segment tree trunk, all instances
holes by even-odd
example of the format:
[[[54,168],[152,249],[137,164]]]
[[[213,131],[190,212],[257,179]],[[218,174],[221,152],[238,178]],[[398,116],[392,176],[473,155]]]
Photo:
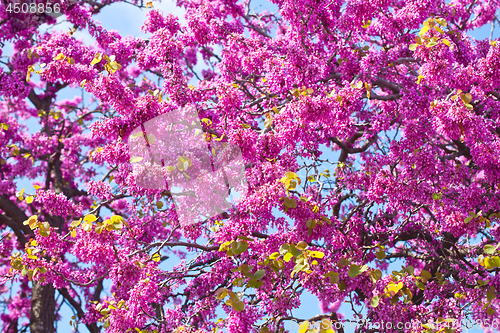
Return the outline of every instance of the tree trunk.
[[[51,284],[43,285],[33,281],[30,318],[30,333],[54,333],[55,331],[54,325],[55,319],[55,290]]]

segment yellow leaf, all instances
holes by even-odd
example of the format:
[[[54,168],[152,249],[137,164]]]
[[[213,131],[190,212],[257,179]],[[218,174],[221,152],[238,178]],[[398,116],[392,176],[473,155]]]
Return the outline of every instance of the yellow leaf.
[[[469,104],[472,100],[472,95],[469,93],[465,93],[467,94],[461,94],[460,96],[461,100],[465,103],[463,104]]]
[[[425,34],[429,29],[429,27],[425,25],[424,26],[420,31],[419,34],[421,36]]]
[[[403,283],[401,282],[400,281],[397,285],[393,282],[390,282],[387,286],[385,290],[386,293],[391,297],[392,297],[398,293],[403,287]]]
[[[143,160],[143,157],[133,157],[130,159],[130,163],[135,163],[139,162]]]
[[[91,66],[93,66],[98,63],[102,60],[102,53],[96,53],[93,60],[92,59]]]
[[[21,201],[25,200],[24,199],[24,194],[25,188],[24,188],[17,194],[17,198]]]
[[[306,333],[308,331],[310,324],[308,321],[305,321],[300,324],[298,333]]]
[[[71,229],[71,236],[72,238],[76,238],[76,229]]]
[[[115,215],[111,217],[111,223],[116,230],[120,230],[123,228],[124,218],[118,215]]]
[[[37,215],[32,215],[29,219],[23,222],[24,225],[29,225],[30,229],[32,229],[32,230],[36,227],[37,223]]]
[[[436,18],[436,20],[435,18],[436,22],[442,26],[446,27],[447,25],[447,21],[443,18]]]
[[[122,68],[122,66],[118,63],[116,61],[112,61],[114,62],[111,62],[107,65],[108,67],[107,71],[113,73]]]
[[[33,202],[34,198],[33,196],[30,196],[26,198],[26,202],[27,204],[31,204]]]
[[[86,79],[82,80],[80,83],[80,87],[83,88],[84,87],[86,83]]]
[[[161,258],[160,254],[157,253],[152,256],[152,260],[156,262],[159,262]]]
[[[54,56],[53,60],[63,60],[67,57],[62,53],[59,53],[55,58]]]
[[[487,269],[491,269],[495,267],[494,263],[491,259],[490,257],[486,257],[484,260],[484,267]]]
[[[48,237],[50,234],[50,226],[48,222],[43,222],[39,230],[39,234],[43,237]]]
[[[284,257],[284,259],[287,263],[288,262],[293,258],[293,255],[290,253],[286,253]]]

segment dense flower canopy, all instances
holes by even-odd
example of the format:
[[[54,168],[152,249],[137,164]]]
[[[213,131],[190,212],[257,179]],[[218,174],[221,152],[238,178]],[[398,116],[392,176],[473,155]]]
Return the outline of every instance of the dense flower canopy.
[[[332,333],[340,302],[347,301],[359,318],[385,322],[434,321],[471,318],[492,323],[500,314],[500,242],[500,42],[470,38],[470,31],[495,21],[500,1],[440,0],[272,0],[278,11],[255,11],[249,0],[177,0],[186,13],[183,20],[154,8],[152,3],[134,0],[129,4],[149,12],[142,28],[148,38],[124,36],[106,29],[93,17],[112,1],[35,1],[36,13],[7,0],[0,7],[0,35],[2,62],[0,70],[0,188],[1,268],[4,332],[53,332],[62,300],[74,310],[73,325],[84,324],[90,332],[283,332],[285,323],[326,320],[329,324],[318,331]],[[147,187],[141,182],[140,157],[131,154],[130,144],[147,122],[185,108],[195,109],[199,120],[197,136],[210,147],[237,147],[242,160],[245,189],[235,202],[205,218],[182,223],[188,206],[178,202],[170,185]],[[180,180],[200,177],[203,162],[186,153],[174,165],[158,164],[157,172]],[[319,298],[322,313],[313,318],[295,318],[292,313],[305,290]],[[73,27],[68,31],[58,31],[53,14],[57,7]],[[73,36],[76,31],[87,31],[96,43],[88,46]],[[60,98],[67,91],[74,92],[74,99]],[[196,188],[200,191],[211,191],[208,185]],[[209,159],[220,153],[212,148]]]

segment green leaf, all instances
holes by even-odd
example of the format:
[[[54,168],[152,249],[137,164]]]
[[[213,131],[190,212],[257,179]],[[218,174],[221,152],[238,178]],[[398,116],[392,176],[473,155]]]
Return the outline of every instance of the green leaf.
[[[253,277],[257,280],[259,280],[263,278],[265,274],[265,270],[261,269],[263,270],[258,270],[254,275]]]
[[[18,258],[18,259],[13,260],[11,263],[12,268],[16,270],[21,270],[23,267],[22,260]]]
[[[311,199],[303,196],[300,196],[299,199],[303,202],[305,203],[309,201]]]
[[[289,252],[294,256],[296,256],[300,254],[301,252],[294,246],[296,245],[290,244]]]
[[[361,269],[358,265],[354,264],[351,264],[348,271],[348,276],[352,278],[353,278],[361,274]]]
[[[297,207],[297,203],[293,198],[289,198],[285,197],[284,200],[284,205],[288,208],[295,208]]]
[[[306,222],[306,227],[310,229],[314,228],[316,225],[316,221],[311,219],[308,219]]]
[[[489,281],[489,280],[484,281],[480,279],[477,280],[479,286],[483,286],[487,284]]]
[[[417,287],[422,290],[425,290],[425,286],[421,281],[417,281],[415,282]]]
[[[324,216],[321,216],[321,219],[326,222],[326,223],[330,225],[332,223],[330,219]]]
[[[342,281],[338,283],[339,290],[342,291],[346,289],[346,285],[344,281]]]
[[[272,253],[269,257],[269,258],[274,260],[275,259],[279,257],[280,255],[280,253],[279,252],[276,252]]]
[[[263,284],[263,281],[258,281],[255,279],[250,279],[250,280],[247,284],[248,287],[252,288],[256,288],[256,289],[260,288]]]
[[[330,281],[332,284],[337,283],[339,283],[339,273],[333,273],[335,274],[329,277]]]
[[[305,266],[304,264],[298,263],[294,266],[293,272],[298,272],[302,270]]]
[[[426,270],[422,270],[420,275],[426,279],[427,280],[428,280],[432,278],[432,274],[428,271]]]
[[[382,273],[379,268],[370,272],[369,275],[373,283],[375,283],[382,278]]]
[[[305,250],[308,246],[308,245],[305,241],[301,241],[295,245],[296,248],[300,250]]]
[[[461,94],[460,97],[464,104],[469,104],[472,100],[472,95],[469,93],[464,93],[466,94]]]
[[[496,249],[493,245],[489,244],[488,244],[484,246],[483,251],[487,254],[491,255],[495,254],[496,250]]]
[[[437,201],[437,200],[441,200],[443,195],[441,192],[437,192],[439,193],[434,193],[432,194],[432,198]]]
[[[376,258],[380,260],[385,259],[386,255],[385,251],[384,250],[381,250],[377,251],[375,255],[376,255]]]
[[[234,242],[237,243],[237,244],[235,249],[232,249],[233,253],[237,255],[242,253],[246,251],[248,248],[249,244],[245,241],[241,241],[239,242]]]

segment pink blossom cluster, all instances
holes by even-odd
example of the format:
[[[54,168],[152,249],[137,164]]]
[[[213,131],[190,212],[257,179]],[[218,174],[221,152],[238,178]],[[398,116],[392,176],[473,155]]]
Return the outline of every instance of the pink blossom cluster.
[[[56,1],[72,28],[59,32],[56,19],[46,13],[15,13],[13,0],[0,5],[0,146],[0,319],[6,332],[54,333],[61,299],[73,309],[72,325],[84,325],[89,332],[171,332],[206,333],[281,332],[290,322],[346,319],[342,304],[347,304],[357,317],[375,322],[445,321],[469,318],[491,322],[500,316],[500,80],[500,43],[492,37],[480,41],[472,37],[472,30],[497,24],[500,1],[272,0],[269,10],[254,9],[251,0],[177,0],[186,13],[183,19],[153,8],[153,2],[131,2],[149,13],[141,28],[147,37],[126,36],[100,25],[95,16],[114,1]],[[318,316],[306,319],[297,314],[305,291],[319,298]],[[90,46],[74,37],[76,32],[85,32],[96,42]]]

